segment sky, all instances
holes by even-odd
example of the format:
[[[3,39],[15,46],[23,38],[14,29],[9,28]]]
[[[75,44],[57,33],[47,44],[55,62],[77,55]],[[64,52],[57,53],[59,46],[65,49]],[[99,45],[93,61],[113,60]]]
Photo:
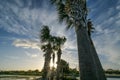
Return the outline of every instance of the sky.
[[[58,21],[58,17],[57,12],[55,6],[50,4],[49,0],[0,0],[0,70],[29,70],[29,69],[33,70],[37,69],[41,70],[43,66],[44,60],[43,54],[45,53],[40,50],[40,45],[41,45],[39,37],[40,31],[43,25],[48,25],[51,31],[51,34],[57,36],[65,36],[67,39],[66,43],[62,46],[62,59],[66,60],[69,64],[71,68],[78,68],[78,61],[76,39],[74,28],[69,30],[66,30],[66,24],[64,23],[59,23]],[[90,18],[92,21],[94,25],[95,29],[94,33],[92,33],[92,38],[94,43],[101,62],[104,69],[110,69],[108,68],[115,69],[120,69],[120,35],[120,0],[103,0],[105,1],[99,0],[87,0],[87,6],[89,11],[88,15],[88,19]]]

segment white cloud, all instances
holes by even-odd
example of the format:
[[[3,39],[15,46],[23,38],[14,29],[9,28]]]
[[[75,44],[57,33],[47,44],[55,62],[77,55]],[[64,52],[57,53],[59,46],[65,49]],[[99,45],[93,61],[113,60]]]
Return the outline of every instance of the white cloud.
[[[63,50],[62,53],[63,51],[62,58],[63,59],[65,60],[69,63],[70,67],[75,68],[78,66],[78,59],[77,52],[78,51],[74,50],[68,49],[70,50]]]
[[[18,47],[29,48],[36,49],[40,49],[40,43],[35,41],[28,40],[24,39],[16,39],[13,43],[14,46]]]
[[[116,8],[116,9],[120,10],[120,6],[119,4]]]
[[[120,3],[115,4],[117,5],[113,4],[115,6],[109,6],[108,4],[109,8],[108,6],[107,8],[107,4],[105,10],[106,10],[105,12],[103,7],[101,7],[93,8],[95,11],[94,11],[93,12],[91,15],[93,15],[93,22],[95,29],[95,31],[92,36],[93,41],[95,45],[96,49],[98,53],[103,66],[106,69],[111,68],[116,69],[120,69],[119,65],[120,66],[119,62],[120,60],[120,53],[119,55],[120,49],[120,27],[119,29],[120,21],[120,16],[119,18],[120,14],[119,8]],[[94,13],[96,11],[98,11],[95,9],[97,9],[101,10],[97,12],[95,13],[101,13],[99,14],[95,14],[95,15],[94,17]],[[102,3],[103,2],[99,3],[102,4]],[[116,0],[115,2],[117,2]],[[120,2],[119,0],[118,2]]]
[[[14,28],[10,26],[8,27],[10,28],[6,28],[9,32],[13,32],[22,35],[20,34],[25,35],[27,35],[25,36],[31,37],[32,40],[24,39],[15,39],[13,43],[14,46],[19,47],[25,48],[40,49],[39,44],[39,42],[35,42],[37,41],[34,39],[38,39],[39,32],[39,28],[40,29],[42,25],[47,25],[49,26],[51,30],[51,34],[57,36],[63,36],[67,37],[67,41],[63,47],[65,49],[62,51],[66,53],[68,50],[72,50],[68,52],[69,53],[65,55],[69,57],[67,57],[67,61],[72,58],[72,55],[74,55],[74,51],[71,51],[75,49],[76,51],[76,39],[72,40],[74,36],[75,33],[72,30],[66,31],[66,27],[64,23],[63,24],[59,24],[56,11],[51,11],[45,7],[45,8],[36,9],[36,8],[31,9],[31,10],[27,7],[21,9],[18,7],[9,5],[12,9],[14,13],[18,16],[20,21],[24,22],[24,24],[18,24],[20,23],[12,25],[13,27],[14,25]],[[27,55],[33,57],[37,57],[37,55],[36,54],[32,54],[28,52],[26,52]],[[70,61],[70,64],[72,64],[78,59],[74,59]],[[11,18],[8,18],[8,22],[10,19]],[[35,37],[37,38],[32,38]],[[69,54],[70,53],[72,54]],[[64,58],[65,60],[65,57]]]
[[[9,3],[8,2],[6,6],[5,3],[0,5],[0,10],[2,10],[0,14],[1,18],[0,21],[0,27],[2,27],[9,32],[11,32],[15,33],[19,35],[23,35],[28,37],[32,40],[24,39],[15,39],[13,43],[14,46],[19,47],[35,49],[40,49],[39,45],[39,30],[40,30],[42,25],[46,25],[50,26],[51,32],[54,35],[61,36],[65,36],[67,37],[67,41],[63,47],[63,53],[62,58],[66,59],[70,64],[71,66],[75,64],[75,66],[78,65],[77,48],[77,44],[74,30],[73,29],[68,31],[65,30],[65,26],[67,26],[63,23],[64,24],[59,24],[58,21],[57,14],[55,10],[52,10],[48,8],[48,5],[45,5],[41,8],[34,8],[30,9],[29,6],[31,6],[31,3],[29,3],[29,5],[25,7],[22,5],[25,5],[17,0],[16,2],[18,5],[19,6]],[[98,17],[96,17],[95,21],[94,19],[96,31],[94,34],[93,39],[99,55],[102,55],[106,57],[107,61],[108,62],[104,63],[105,60],[102,60],[102,64],[104,64],[104,67],[111,67],[118,68],[119,62],[118,63],[119,59],[120,53],[119,55],[120,49],[119,50],[120,46],[116,46],[119,41],[120,41],[120,37],[118,36],[120,33],[120,27],[119,29],[120,22],[119,17],[120,19],[120,13],[119,11],[116,15],[112,15],[114,11],[114,8],[109,8],[108,11],[104,12],[101,12]],[[96,8],[100,8],[103,4],[102,3],[104,3],[105,4],[103,1],[99,0],[91,7],[95,8],[93,12],[96,11]],[[31,57],[36,57],[39,55],[37,54],[33,54],[30,52],[26,52],[26,56],[27,55]],[[120,6],[118,5],[117,4],[116,9],[119,10]],[[100,3],[102,4],[99,6],[97,5],[100,4]],[[99,7],[96,7],[97,6]]]
[[[20,58],[17,56],[7,56],[5,57],[11,59],[16,60]]]
[[[94,42],[99,55],[103,55],[107,58],[106,59],[102,60],[102,62],[105,68],[109,68],[107,67],[108,65],[109,67],[110,68],[119,69],[118,64],[120,66],[119,62],[120,60],[119,56],[120,57],[119,51],[120,53],[120,45],[117,44],[120,44],[120,37],[118,35],[120,34],[117,32],[113,32],[105,30],[106,31],[102,31],[104,32],[100,35],[98,35],[94,38],[93,39]],[[105,60],[107,59],[107,63]]]
[[[26,53],[25,51],[26,55],[32,58],[35,58],[39,56],[39,54],[37,53],[31,53],[26,51]]]

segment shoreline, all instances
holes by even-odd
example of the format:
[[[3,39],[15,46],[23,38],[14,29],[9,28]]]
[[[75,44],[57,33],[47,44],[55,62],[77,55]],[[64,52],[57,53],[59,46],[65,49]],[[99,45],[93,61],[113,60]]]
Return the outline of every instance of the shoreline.
[[[36,78],[40,78],[41,76],[36,75],[38,76],[34,75],[11,75],[13,74],[9,75],[5,74],[0,74],[0,78],[6,78],[13,77],[24,78],[28,78],[32,77],[36,79]],[[112,74],[113,75],[107,74],[106,73],[106,78],[120,78],[120,75]],[[78,77],[80,76],[76,76],[76,78]],[[70,77],[70,76],[69,75],[69,77]],[[72,76],[71,75],[71,77],[72,77]]]
[[[120,78],[120,73],[119,75],[117,74],[111,74],[113,75],[109,74],[106,74],[106,77],[109,78]]]

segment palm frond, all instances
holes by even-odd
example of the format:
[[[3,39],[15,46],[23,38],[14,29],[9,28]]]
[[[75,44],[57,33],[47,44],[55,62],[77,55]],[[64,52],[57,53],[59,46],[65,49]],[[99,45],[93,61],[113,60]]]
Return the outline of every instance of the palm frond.
[[[40,32],[40,38],[41,42],[45,42],[49,40],[50,36],[50,31],[48,26],[43,26],[43,28]]]
[[[60,3],[57,7],[58,14],[59,18],[59,22],[62,22],[66,19],[64,18],[68,18],[68,16],[65,11],[65,5],[62,3]]]
[[[65,21],[67,25],[66,29],[72,28],[74,25],[70,18],[69,14],[71,10],[71,0],[50,0],[52,4],[56,5],[57,10],[58,14],[58,19],[60,23],[64,22]]]
[[[51,4],[56,4],[58,0],[50,0]]]
[[[44,53],[47,49],[48,47],[48,45],[41,45],[41,51],[42,49]]]
[[[66,23],[67,27],[66,28],[67,30],[73,27],[73,21],[69,19],[65,21],[67,22]]]
[[[51,44],[49,43],[45,44],[42,44],[41,46],[41,50],[46,50],[51,49]]]
[[[56,37],[56,45],[59,47],[65,43],[66,42],[66,38],[64,37]]]
[[[57,5],[65,0],[50,0],[51,4],[53,4]]]

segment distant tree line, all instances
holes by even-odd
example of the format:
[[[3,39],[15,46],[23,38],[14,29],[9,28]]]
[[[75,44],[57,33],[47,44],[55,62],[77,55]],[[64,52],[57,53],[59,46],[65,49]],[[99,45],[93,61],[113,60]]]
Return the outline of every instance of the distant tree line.
[[[0,71],[0,75],[34,75],[38,76],[42,74],[41,73],[39,70],[32,70],[24,71],[20,70],[22,71]]]
[[[0,75],[30,75],[41,76],[42,75],[42,71],[36,70],[31,70],[25,71],[22,70],[18,71],[0,71]],[[65,76],[72,75],[70,74],[78,75],[79,74],[79,70],[78,72],[77,69],[74,68],[74,69],[68,67],[64,67],[66,68],[63,68],[63,72]]]
[[[104,72],[107,74],[120,74],[120,70],[118,70],[108,69]]]
[[[33,70],[23,71],[24,70],[18,71],[0,71],[0,75],[30,75],[41,76],[42,75],[42,71],[40,71],[36,69],[37,70]],[[63,71],[65,76],[70,76],[74,75],[75,76],[79,76],[79,72],[76,68],[72,68],[74,69],[67,67],[69,68],[63,69]],[[105,73],[108,74],[120,74],[120,70],[107,69],[106,71],[105,69]]]

